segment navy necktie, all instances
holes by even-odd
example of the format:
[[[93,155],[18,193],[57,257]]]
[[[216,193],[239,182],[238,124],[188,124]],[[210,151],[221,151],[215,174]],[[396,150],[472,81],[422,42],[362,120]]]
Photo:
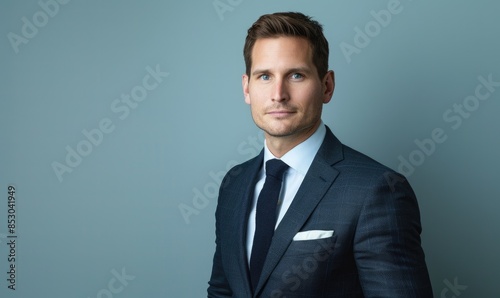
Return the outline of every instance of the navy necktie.
[[[263,187],[258,197],[256,212],[256,226],[253,243],[250,262],[250,272],[253,289],[255,290],[259,280],[265,259],[271,243],[276,223],[277,212],[277,205],[282,183],[283,174],[288,169],[288,165],[282,161],[277,159],[271,159],[266,162],[266,179]]]

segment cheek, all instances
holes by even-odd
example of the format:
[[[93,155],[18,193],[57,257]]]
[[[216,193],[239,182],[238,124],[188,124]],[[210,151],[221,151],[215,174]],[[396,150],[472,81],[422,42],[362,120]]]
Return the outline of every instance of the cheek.
[[[253,109],[257,109],[262,106],[263,106],[266,98],[263,91],[261,90],[252,90],[247,96],[245,100],[248,104],[251,104],[252,108]]]
[[[317,92],[311,91],[313,92],[304,92],[300,94],[298,98],[302,98],[304,100],[297,101],[297,105],[299,105],[301,110],[306,114],[311,115],[311,116],[316,114],[321,113],[322,106],[323,104],[321,94]]]
[[[259,101],[254,97],[251,98],[250,107],[251,113],[254,118],[256,117],[260,117],[260,114],[262,114],[262,110],[263,108]]]

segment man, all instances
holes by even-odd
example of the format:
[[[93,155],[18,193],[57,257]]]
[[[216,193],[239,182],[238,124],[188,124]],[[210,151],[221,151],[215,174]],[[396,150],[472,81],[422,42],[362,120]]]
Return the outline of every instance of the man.
[[[420,241],[421,226],[418,205],[413,191],[404,178],[368,157],[342,144],[321,121],[322,105],[330,102],[334,89],[334,72],[328,70],[328,45],[319,23],[300,13],[276,13],[261,16],[248,31],[244,49],[246,72],[242,79],[245,102],[249,104],[254,122],[265,134],[265,147],[258,156],[229,170],[221,185],[216,214],[216,248],[208,291],[209,297],[433,297],[432,290]]]

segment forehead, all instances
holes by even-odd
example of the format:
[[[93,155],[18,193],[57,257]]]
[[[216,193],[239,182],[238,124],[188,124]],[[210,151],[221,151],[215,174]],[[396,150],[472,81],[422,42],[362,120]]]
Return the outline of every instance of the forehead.
[[[300,37],[276,37],[274,38],[265,38],[257,39],[252,50],[252,67],[264,68],[281,67],[289,65],[291,67],[295,67],[298,65],[290,65],[293,64],[300,64],[303,66],[314,67],[312,56],[312,48],[309,41],[307,39]]]

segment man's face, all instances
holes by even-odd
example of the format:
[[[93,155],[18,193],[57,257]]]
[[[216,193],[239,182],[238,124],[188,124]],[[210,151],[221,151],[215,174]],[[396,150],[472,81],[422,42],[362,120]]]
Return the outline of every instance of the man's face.
[[[252,61],[250,76],[244,75],[242,80],[245,102],[250,105],[253,119],[257,126],[265,132],[267,139],[287,139],[295,143],[302,142],[313,133],[321,121],[322,104],[329,102],[332,96],[334,87],[333,72],[328,72],[324,78],[319,78],[316,67],[313,63],[311,47],[306,39],[294,37],[261,38],[255,42],[252,52]]]

